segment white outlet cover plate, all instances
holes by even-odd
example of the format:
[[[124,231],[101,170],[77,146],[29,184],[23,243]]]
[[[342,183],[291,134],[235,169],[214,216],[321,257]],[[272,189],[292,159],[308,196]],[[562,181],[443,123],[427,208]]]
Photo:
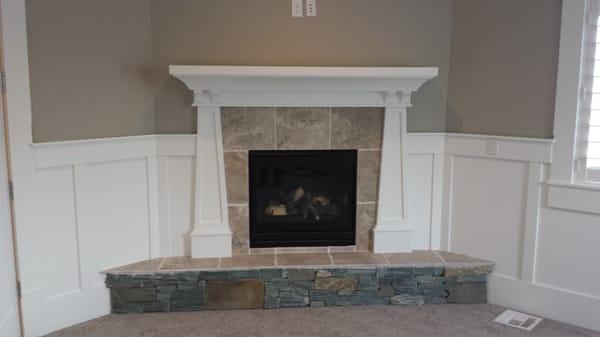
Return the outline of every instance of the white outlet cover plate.
[[[306,15],[309,16],[316,16],[317,14],[316,0],[306,0]]]
[[[303,0],[292,0],[292,16],[295,17],[302,17],[303,15]]]

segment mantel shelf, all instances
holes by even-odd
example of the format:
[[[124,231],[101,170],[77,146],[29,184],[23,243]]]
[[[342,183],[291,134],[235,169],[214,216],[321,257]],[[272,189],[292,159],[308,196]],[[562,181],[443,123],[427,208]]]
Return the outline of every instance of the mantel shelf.
[[[194,94],[194,104],[198,106],[204,105],[235,106],[376,106],[410,106],[410,96],[427,81],[437,76],[439,68],[431,67],[263,67],[241,66],[200,66],[170,66],[170,74],[183,81]]]

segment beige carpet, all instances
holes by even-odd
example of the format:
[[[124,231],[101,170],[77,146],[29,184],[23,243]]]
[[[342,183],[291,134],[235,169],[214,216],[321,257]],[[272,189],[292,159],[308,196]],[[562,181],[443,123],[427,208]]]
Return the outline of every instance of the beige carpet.
[[[127,315],[110,315],[69,328],[50,335],[54,337],[196,337],[211,336],[259,337],[317,336],[324,337],[344,336],[411,337],[497,337],[528,336],[551,337],[600,337],[600,333],[552,321],[544,320],[532,333],[497,324],[491,321],[505,309],[496,306],[488,305],[427,305],[418,307],[378,306],[287,309],[269,310],[221,311],[186,313]]]

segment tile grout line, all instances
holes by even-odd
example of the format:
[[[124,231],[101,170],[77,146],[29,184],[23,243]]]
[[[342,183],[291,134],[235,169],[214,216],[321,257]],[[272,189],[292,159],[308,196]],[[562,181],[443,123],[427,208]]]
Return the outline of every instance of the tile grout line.
[[[163,266],[168,258],[166,257],[162,258],[162,259],[160,263],[155,271],[160,271],[163,267]]]
[[[274,107],[273,112],[273,149],[277,150],[277,107]]]
[[[437,251],[433,250],[432,249],[433,254],[437,256],[442,262],[444,265],[448,265],[448,263]]]
[[[328,128],[329,136],[328,134],[329,146],[329,150],[333,149],[332,148],[332,111],[331,107],[329,107],[328,112]]]
[[[217,269],[220,269],[221,267],[221,263],[222,257],[219,257],[218,260],[217,265]]]
[[[332,255],[330,251],[328,251],[328,255],[330,259],[331,265],[335,266],[335,263]]]
[[[384,252],[382,255],[387,265],[391,265],[391,264],[386,254]]]
[[[277,267],[278,265],[277,254],[278,256],[276,249],[273,254],[274,256],[274,266]]]

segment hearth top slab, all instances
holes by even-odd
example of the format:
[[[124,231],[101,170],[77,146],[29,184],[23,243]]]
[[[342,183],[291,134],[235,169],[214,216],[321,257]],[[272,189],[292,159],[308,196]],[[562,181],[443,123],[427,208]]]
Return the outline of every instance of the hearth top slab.
[[[490,273],[494,263],[489,261],[444,251],[414,251],[410,253],[375,254],[370,252],[292,253],[262,254],[238,255],[230,257],[194,259],[187,257],[172,257],[152,259],[114,268],[104,271],[107,274],[129,274],[166,273],[190,271],[238,270],[279,268],[289,268],[304,269],[350,267],[354,268],[393,267],[445,267],[447,273],[454,273],[458,275],[465,269],[477,269],[483,274]]]

